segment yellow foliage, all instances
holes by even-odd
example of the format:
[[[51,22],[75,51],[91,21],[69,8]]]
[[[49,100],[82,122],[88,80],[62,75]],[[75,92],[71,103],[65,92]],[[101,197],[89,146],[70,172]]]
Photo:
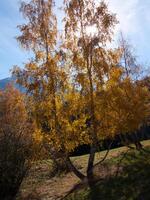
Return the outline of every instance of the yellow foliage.
[[[110,49],[106,48],[106,43],[112,39],[113,28],[117,21],[115,15],[109,12],[107,6],[103,1],[94,5],[92,0],[75,1],[75,0],[65,1],[65,38],[62,36],[62,45],[58,48],[57,41],[57,26],[56,19],[53,13],[53,6],[51,0],[36,1],[32,0],[29,4],[23,3],[20,9],[29,20],[27,24],[19,27],[22,33],[18,39],[22,46],[33,51],[34,57],[31,62],[27,63],[24,70],[15,68],[15,73],[18,78],[18,82],[25,86],[30,94],[32,101],[31,112],[33,117],[36,122],[37,129],[34,134],[34,138],[37,143],[42,142],[54,147],[58,150],[69,152],[73,150],[80,145],[85,144],[96,145],[99,140],[110,137],[113,138],[116,134],[133,132],[137,130],[147,118],[148,114],[147,107],[148,91],[132,80],[130,76],[124,78],[124,68],[119,64],[122,54],[121,49]],[[87,30],[94,27],[96,29],[94,34],[89,34]]]

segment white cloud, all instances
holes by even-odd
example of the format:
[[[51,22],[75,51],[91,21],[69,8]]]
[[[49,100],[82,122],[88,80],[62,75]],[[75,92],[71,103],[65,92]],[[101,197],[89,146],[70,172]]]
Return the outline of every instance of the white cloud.
[[[122,31],[125,36],[126,37],[130,40],[132,44],[135,48],[136,52],[139,57],[139,60],[143,62],[144,63],[150,63],[150,48],[149,44],[150,38],[149,39],[150,31],[150,14],[149,10],[150,6],[150,0],[143,0],[145,1],[137,0],[105,0],[108,4],[109,9],[113,12],[117,14],[117,19],[119,20],[119,24],[116,27],[115,33],[117,37],[120,31]]]
[[[117,14],[117,18],[119,21],[119,23],[116,27],[116,31],[120,31],[120,30],[126,34],[130,33],[130,34],[134,33],[138,31],[138,24],[139,24],[138,20],[139,4],[139,0],[123,0],[125,1],[119,0],[107,0],[109,8],[111,11]]]

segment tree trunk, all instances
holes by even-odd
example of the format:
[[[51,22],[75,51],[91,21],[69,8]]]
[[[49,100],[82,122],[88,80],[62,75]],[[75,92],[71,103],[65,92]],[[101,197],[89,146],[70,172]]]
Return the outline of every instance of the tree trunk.
[[[94,178],[93,170],[95,154],[97,146],[97,136],[96,131],[97,133],[97,128],[96,128],[97,126],[95,120],[95,112],[94,95],[93,83],[92,74],[92,46],[91,49],[89,51],[89,57],[87,57],[87,67],[88,75],[90,86],[90,107],[91,121],[92,125],[91,126],[91,135],[92,143],[91,147],[90,152],[88,163],[87,170],[87,177],[89,184],[93,182]]]
[[[141,145],[140,141],[136,141],[138,142],[135,142],[136,149],[140,151],[142,148],[142,143]]]
[[[91,148],[88,162],[87,173],[87,177],[89,185],[94,181],[94,176],[93,172],[94,160],[95,156],[96,148],[95,146],[91,146]]]

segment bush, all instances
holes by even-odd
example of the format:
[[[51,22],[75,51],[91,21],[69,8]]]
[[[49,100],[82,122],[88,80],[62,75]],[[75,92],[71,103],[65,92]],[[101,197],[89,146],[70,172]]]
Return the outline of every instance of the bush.
[[[8,86],[5,91],[0,91],[0,199],[6,200],[13,199],[17,193],[21,183],[27,172],[30,166],[30,162],[32,145],[32,128],[31,123],[28,122],[28,118],[22,94],[11,86]]]

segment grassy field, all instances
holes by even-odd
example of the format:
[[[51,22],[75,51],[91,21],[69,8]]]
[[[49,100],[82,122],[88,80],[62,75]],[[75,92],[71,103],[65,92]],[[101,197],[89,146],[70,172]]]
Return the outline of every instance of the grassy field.
[[[64,174],[52,178],[50,177],[51,167],[51,161],[49,160],[39,162],[34,165],[27,176],[22,185],[18,196],[18,200],[54,200],[58,199],[71,200],[150,200],[150,152],[146,152],[150,150],[150,140],[142,142],[144,147],[146,151],[139,152],[134,150],[130,150],[125,147],[114,149],[110,151],[107,158],[103,164],[99,165],[95,168],[95,174],[97,178],[97,183],[91,188],[88,187],[86,183],[81,184],[79,180],[71,173]],[[88,155],[76,157],[71,158],[78,168],[83,172],[86,170]],[[105,156],[106,150],[96,154],[95,162],[97,162]]]
[[[113,158],[108,161],[108,162],[112,167],[116,167],[118,162],[119,162],[119,158],[122,161],[119,166],[120,170],[119,173],[115,173],[108,177],[97,182],[92,188],[86,187],[79,189],[75,191],[66,198],[64,199],[69,200],[150,200],[150,148],[144,148],[149,151],[149,153],[145,151],[142,152],[132,151],[129,152],[121,158],[121,155],[117,158]]]

